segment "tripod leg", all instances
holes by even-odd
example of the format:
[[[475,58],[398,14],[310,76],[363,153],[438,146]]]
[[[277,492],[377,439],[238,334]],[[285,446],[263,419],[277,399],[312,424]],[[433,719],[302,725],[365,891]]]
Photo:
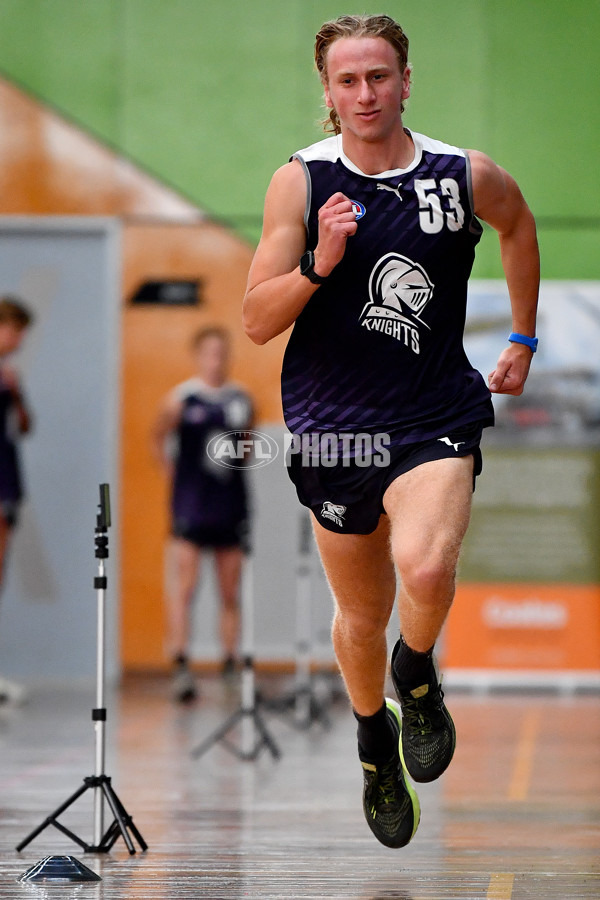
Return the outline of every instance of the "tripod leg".
[[[16,847],[16,851],[19,852],[25,847],[49,825],[53,825],[64,831],[64,828],[59,826],[56,819],[84,793],[89,787],[85,783],[75,792],[49,816],[21,842]],[[85,850],[87,845],[74,838]],[[69,836],[73,837],[72,833],[65,831]]]
[[[114,819],[102,837],[99,843],[91,848],[91,852],[109,852],[121,834],[118,822]]]
[[[241,689],[241,707],[228,718],[222,726],[191,752],[192,757],[198,758],[215,743],[221,740],[225,748],[242,760],[255,760],[262,746],[267,746],[276,760],[281,756],[279,749],[269,734],[257,711],[257,701],[254,680],[253,641],[253,593],[252,562],[247,555],[243,566],[241,595],[242,603],[242,642],[244,661]],[[223,738],[241,719],[242,725],[241,750]],[[255,726],[260,734],[260,740],[256,741],[254,731]]]
[[[88,843],[84,841],[71,830],[55,819],[51,824],[60,831],[76,843],[86,852],[90,852],[92,848]]]
[[[108,780],[102,780],[102,791],[109,805],[114,816],[115,821],[118,825],[119,829],[130,855],[134,855],[136,851],[128,831],[123,817],[121,811],[122,807]]]
[[[255,724],[260,734],[262,739],[261,743],[267,747],[274,759],[279,759],[281,756],[281,751],[269,733],[263,720],[257,708],[253,712],[253,716]]]
[[[223,738],[237,723],[244,714],[243,709],[238,709],[235,713],[228,718],[218,729],[197,747],[191,751],[191,757],[196,758],[202,755],[212,746]]]
[[[127,812],[123,804],[114,790],[109,779],[103,790],[108,802],[115,813],[115,819],[118,824],[122,834],[125,829],[129,829],[137,840],[141,850],[146,851],[148,846],[141,834],[135,825],[131,816]]]

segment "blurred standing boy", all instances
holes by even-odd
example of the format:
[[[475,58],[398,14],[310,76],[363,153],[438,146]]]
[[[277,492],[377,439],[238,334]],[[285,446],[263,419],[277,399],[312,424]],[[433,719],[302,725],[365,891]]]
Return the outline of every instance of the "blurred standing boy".
[[[201,562],[205,551],[213,551],[220,596],[220,636],[222,648],[222,673],[226,676],[234,673],[240,632],[239,592],[241,571],[248,526],[248,503],[244,467],[219,466],[207,451],[210,441],[219,434],[231,431],[246,431],[252,424],[252,403],[248,394],[239,386],[229,381],[229,336],[225,330],[215,326],[201,329],[193,336],[192,345],[196,375],[172,389],[163,403],[153,433],[155,455],[164,464],[171,480],[171,534],[168,546],[167,574],[168,646],[175,667],[173,688],[175,699],[183,703],[197,697],[197,687],[189,667],[188,649],[190,634],[191,603],[198,583]]]

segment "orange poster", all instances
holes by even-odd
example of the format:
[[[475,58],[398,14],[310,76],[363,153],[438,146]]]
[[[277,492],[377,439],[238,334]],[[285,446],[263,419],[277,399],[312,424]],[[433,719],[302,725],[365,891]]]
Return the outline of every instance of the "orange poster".
[[[444,645],[444,667],[448,673],[454,669],[600,672],[600,586],[586,585],[520,583],[516,584],[492,583],[459,585],[447,626]]]

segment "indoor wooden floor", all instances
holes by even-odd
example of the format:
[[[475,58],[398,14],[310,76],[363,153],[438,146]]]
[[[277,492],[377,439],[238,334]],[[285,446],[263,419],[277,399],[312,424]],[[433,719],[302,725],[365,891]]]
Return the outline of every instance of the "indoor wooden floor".
[[[598,696],[448,694],[448,703],[457,724],[458,744],[453,764],[439,783],[419,787],[423,820],[413,842],[403,850],[389,851],[374,840],[361,815],[361,771],[356,756],[353,720],[342,700],[330,708],[330,728],[313,723],[308,730],[296,730],[282,714],[265,713],[268,728],[282,751],[278,762],[265,749],[255,761],[240,761],[219,743],[197,759],[190,754],[237,707],[237,698],[216,678],[205,681],[203,699],[193,707],[179,709],[169,701],[167,681],[131,678],[109,701],[107,774],[150,849],[130,857],[121,836],[109,854],[87,854],[50,825],[19,854],[14,848],[94,771],[94,732],[90,717],[94,691],[37,690],[23,708],[0,711],[2,818],[0,824],[0,898],[120,898],[210,898],[218,900],[295,898],[349,900],[444,900],[451,898],[564,900],[600,897],[600,704]],[[18,884],[17,877],[44,856],[72,854],[102,876],[96,885]],[[91,790],[64,815],[65,823],[90,843],[93,836]],[[286,686],[274,680],[261,682],[264,693],[276,696]]]

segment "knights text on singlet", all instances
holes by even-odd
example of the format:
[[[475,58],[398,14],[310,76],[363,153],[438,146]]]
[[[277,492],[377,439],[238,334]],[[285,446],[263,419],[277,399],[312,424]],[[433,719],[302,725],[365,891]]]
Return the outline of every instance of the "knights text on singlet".
[[[449,429],[477,421],[492,425],[493,415],[490,394],[479,372],[471,366],[463,347],[467,286],[481,229],[472,208],[469,161],[465,151],[411,132],[416,152],[411,166],[369,177],[360,171],[343,155],[341,137],[331,137],[295,154],[305,170],[307,185],[306,229],[308,249],[314,249],[318,240],[318,210],[338,190],[352,201],[358,224],[357,233],[348,239],[344,256],[324,285],[320,286],[297,319],[285,353],[282,375],[282,393],[286,424],[292,433],[318,432],[387,432],[393,444],[417,442],[445,434]]]

